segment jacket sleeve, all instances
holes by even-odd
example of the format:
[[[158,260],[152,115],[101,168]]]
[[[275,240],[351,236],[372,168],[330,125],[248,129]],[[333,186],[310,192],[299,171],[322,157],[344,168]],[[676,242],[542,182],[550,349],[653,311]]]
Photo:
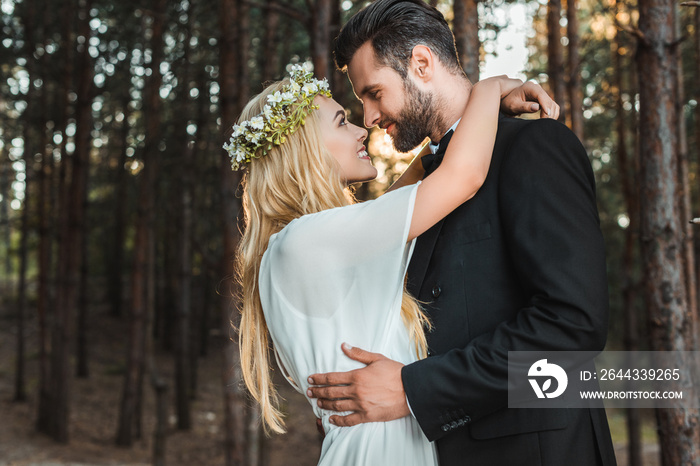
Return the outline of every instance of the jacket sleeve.
[[[513,311],[511,320],[502,322],[492,331],[476,337],[463,347],[404,366],[402,373],[403,383],[412,411],[428,439],[437,440],[454,428],[479,419],[507,406],[507,373],[508,351],[603,351],[607,337],[608,299],[604,245],[596,205],[594,177],[586,152],[576,137],[563,125],[553,120],[539,120],[526,125],[516,135],[498,173],[499,215],[503,230],[504,241],[520,284],[528,298],[521,308]],[[467,312],[463,310],[451,310],[447,312]]]

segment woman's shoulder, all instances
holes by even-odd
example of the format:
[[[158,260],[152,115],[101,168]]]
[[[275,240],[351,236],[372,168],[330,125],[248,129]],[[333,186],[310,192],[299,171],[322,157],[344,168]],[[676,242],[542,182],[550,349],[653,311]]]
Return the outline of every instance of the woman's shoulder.
[[[268,251],[275,248],[281,252],[298,250],[299,246],[304,246],[317,240],[319,236],[323,236],[323,230],[329,228],[329,222],[340,213],[344,212],[339,209],[344,209],[355,206],[353,205],[338,207],[314,213],[307,214],[292,220],[279,231],[271,236],[268,245]]]
[[[300,217],[294,219],[286,225],[278,232],[272,235],[271,239],[278,241],[314,232],[321,223],[327,222],[331,212],[351,206],[351,205],[348,206],[338,207],[314,213],[306,214]]]
[[[368,200],[324,210],[319,212],[304,215],[294,220],[287,225],[279,232],[282,236],[299,234],[322,230],[326,227],[337,225],[342,227],[349,217],[360,215],[370,210],[375,206],[383,204],[388,204],[396,201],[400,198],[408,197],[417,184],[402,187],[390,192],[383,194],[375,199]]]
[[[326,245],[334,247],[343,247],[340,238],[344,238],[358,230],[367,231],[371,230],[375,225],[379,225],[390,216],[392,211],[401,211],[401,205],[408,203],[403,200],[410,199],[411,194],[417,185],[409,185],[387,193],[375,199],[348,205],[333,208],[305,215],[293,220],[277,233],[271,236],[268,246],[268,250],[275,248],[276,253],[291,255],[303,252],[307,252],[311,249],[322,249]]]
[[[339,242],[335,240],[337,230],[342,227],[344,213],[356,205],[355,204],[304,215],[293,220],[276,233],[270,236],[267,248],[263,255],[261,267],[265,271],[269,265],[282,270],[298,272],[302,270],[309,271],[305,268],[312,262],[318,266],[322,265],[322,259],[328,251],[340,246]]]

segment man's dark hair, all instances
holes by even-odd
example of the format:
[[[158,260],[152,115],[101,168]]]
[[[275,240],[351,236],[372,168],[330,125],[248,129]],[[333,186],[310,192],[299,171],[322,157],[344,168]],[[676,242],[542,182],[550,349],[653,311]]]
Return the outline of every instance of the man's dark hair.
[[[408,68],[413,48],[417,45],[424,45],[430,48],[444,66],[453,73],[464,73],[460,66],[452,33],[442,14],[422,0],[377,0],[353,16],[341,30],[336,41],[334,53],[336,65],[340,70],[345,71],[353,56],[362,45],[370,40],[378,62],[395,70],[406,80]]]

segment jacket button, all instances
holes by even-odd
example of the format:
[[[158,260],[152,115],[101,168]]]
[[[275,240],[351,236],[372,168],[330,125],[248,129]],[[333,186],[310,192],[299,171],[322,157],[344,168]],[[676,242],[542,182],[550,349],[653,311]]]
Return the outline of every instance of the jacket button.
[[[437,298],[440,296],[441,292],[441,288],[439,285],[435,285],[432,290],[432,294],[433,298]]]

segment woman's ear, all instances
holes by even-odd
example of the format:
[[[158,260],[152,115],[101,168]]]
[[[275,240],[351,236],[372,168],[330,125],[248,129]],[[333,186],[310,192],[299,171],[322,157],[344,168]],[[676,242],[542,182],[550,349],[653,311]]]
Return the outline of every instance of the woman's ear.
[[[427,82],[431,80],[434,74],[436,62],[432,50],[428,47],[424,45],[416,45],[413,49],[411,58],[409,71],[417,81]]]

